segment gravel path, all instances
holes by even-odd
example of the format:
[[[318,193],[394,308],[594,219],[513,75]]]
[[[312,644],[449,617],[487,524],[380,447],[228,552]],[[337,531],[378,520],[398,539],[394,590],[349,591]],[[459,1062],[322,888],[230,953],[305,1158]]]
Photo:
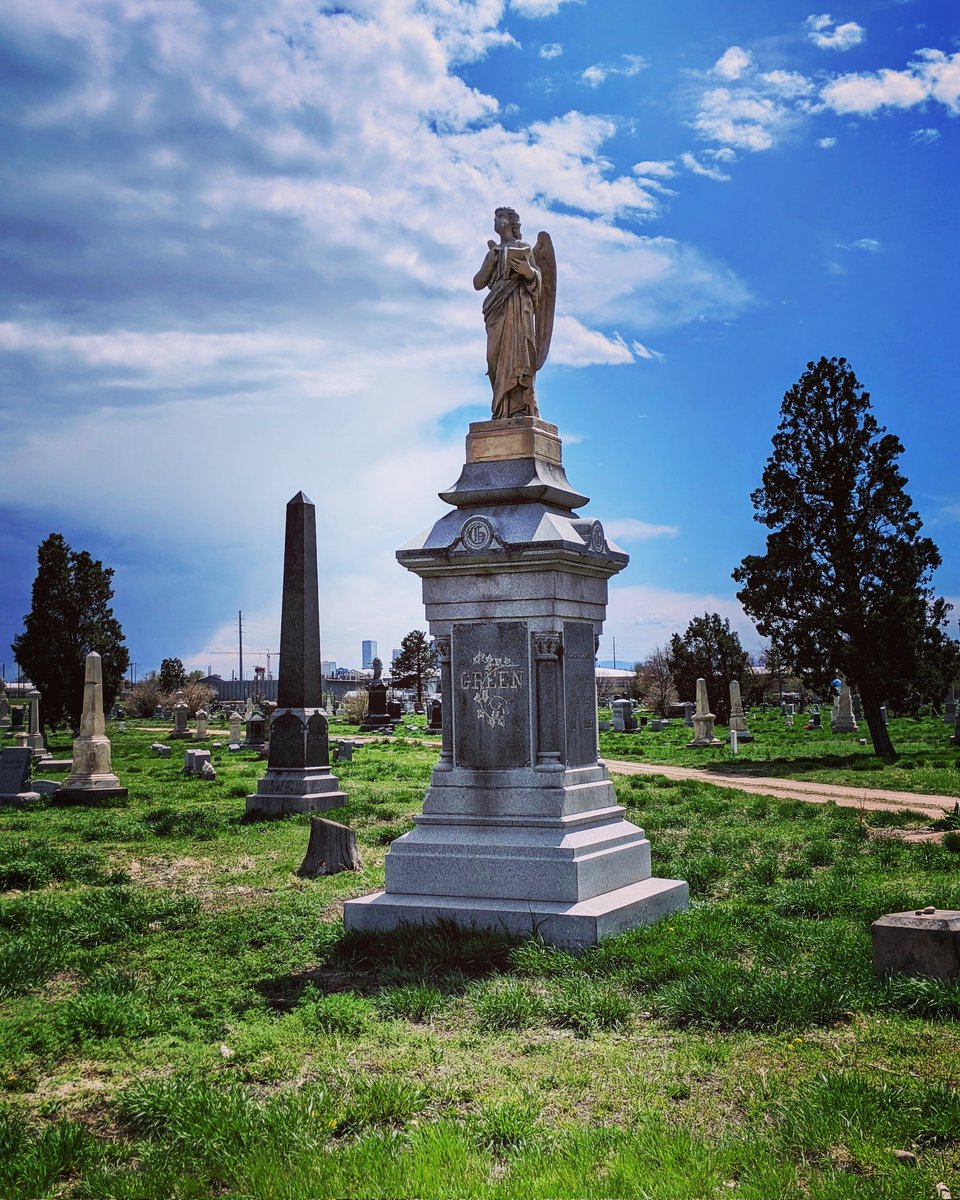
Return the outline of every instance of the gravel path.
[[[611,773],[630,775],[658,775],[677,780],[692,779],[755,794],[769,795],[781,799],[793,799],[813,803],[835,802],[838,806],[876,810],[914,812],[936,819],[953,810],[958,797],[904,792],[873,788],[858,788],[814,782],[714,772],[702,769],[602,759]]]

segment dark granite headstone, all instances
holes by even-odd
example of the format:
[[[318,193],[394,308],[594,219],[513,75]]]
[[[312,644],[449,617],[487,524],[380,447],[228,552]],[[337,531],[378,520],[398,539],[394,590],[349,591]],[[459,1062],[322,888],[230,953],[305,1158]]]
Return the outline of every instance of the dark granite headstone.
[[[306,766],[311,767],[328,765],[329,757],[328,721],[322,713],[315,712],[307,720],[306,755]]]
[[[305,747],[304,726],[299,716],[289,710],[279,711],[273,720],[270,729],[270,762],[281,764],[285,767],[305,767]]]
[[[452,679],[454,698],[454,753],[456,766],[487,770],[528,766],[531,762],[529,659],[530,655],[528,627],[523,620],[485,624],[459,623],[452,627]]]
[[[438,699],[432,699],[427,702],[428,721],[427,724],[427,729],[433,731],[438,731],[442,729],[442,702]]]
[[[597,732],[594,631],[591,623],[566,621],[563,626],[563,681],[566,724],[566,766],[590,765],[597,760]]]
[[[28,747],[8,747],[0,751],[0,795],[14,795],[29,791],[33,758],[32,750]]]
[[[25,711],[24,706],[18,705],[11,708],[10,718],[12,730],[18,730],[23,728],[25,724]]]

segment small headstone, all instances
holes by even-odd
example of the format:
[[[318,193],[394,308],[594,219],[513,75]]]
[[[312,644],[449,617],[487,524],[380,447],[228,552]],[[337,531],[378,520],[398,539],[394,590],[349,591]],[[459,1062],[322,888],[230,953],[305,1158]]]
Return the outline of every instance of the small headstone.
[[[693,727],[694,725],[693,717],[695,706],[688,702],[683,702],[684,716],[684,724],[688,727]]]
[[[336,762],[339,763],[352,761],[354,748],[352,742],[339,741],[335,743],[336,758]]]
[[[880,711],[881,719],[885,727],[888,725],[888,716],[887,709],[885,705],[880,707]]]
[[[11,730],[16,731],[23,729],[25,722],[25,712],[23,704],[11,708],[10,716],[11,722]]]
[[[819,730],[822,729],[822,719],[819,707],[812,708],[810,724],[811,729]]]
[[[31,789],[30,783],[33,760],[33,753],[27,745],[23,747],[8,747],[0,751],[0,804],[24,804],[39,799],[39,793]]]
[[[442,700],[434,698],[429,700],[427,704],[428,718],[427,729],[433,731],[438,731],[442,730]]]
[[[664,728],[664,721],[659,718],[652,718],[649,723],[649,728],[654,732],[662,732]]]
[[[952,684],[948,690],[944,703],[944,709],[943,720],[945,724],[952,726],[956,725],[957,710],[955,689]]]
[[[241,731],[242,723],[240,714],[234,711],[230,713],[229,724],[229,742],[238,746],[241,740]]]
[[[184,757],[184,771],[186,774],[195,775],[201,774],[204,763],[211,763],[211,751],[202,749],[190,749],[185,752]]]
[[[31,784],[31,789],[36,792],[42,795],[50,795],[61,790],[61,784],[57,781],[42,779],[34,779]]]
[[[853,715],[858,722],[863,719],[862,700],[859,692],[853,694],[851,700]]]
[[[635,732],[637,728],[636,720],[633,714],[633,702],[627,698],[612,701],[612,723],[614,731],[621,732]]]
[[[10,705],[4,689],[0,688],[0,728],[9,728],[11,724],[10,709]]]
[[[169,758],[171,754],[171,748],[165,744],[159,743],[153,743],[151,748],[159,758]]]
[[[915,911],[884,915],[871,925],[874,970],[880,976],[897,974],[951,981],[960,978],[960,911],[938,909],[931,906]]]
[[[196,740],[205,740],[208,735],[207,729],[209,718],[209,714],[202,708],[198,710],[196,717],[197,721],[196,736]]]
[[[402,719],[403,713],[403,708],[400,700],[388,700],[387,705],[387,715],[393,720],[398,722]]]
[[[178,689],[172,711],[174,726],[168,737],[172,739],[189,739],[191,735],[188,726],[189,709],[183,698],[183,692]]]

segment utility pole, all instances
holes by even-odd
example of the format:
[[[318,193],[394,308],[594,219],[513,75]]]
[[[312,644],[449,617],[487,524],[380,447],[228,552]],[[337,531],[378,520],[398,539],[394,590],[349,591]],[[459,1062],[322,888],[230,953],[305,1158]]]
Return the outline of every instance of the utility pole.
[[[616,670],[617,668],[616,653],[616,641],[615,636],[612,638],[613,646],[613,669]]]
[[[242,630],[242,610],[238,610],[238,627],[239,649],[239,675],[240,683],[243,684],[243,653]]]

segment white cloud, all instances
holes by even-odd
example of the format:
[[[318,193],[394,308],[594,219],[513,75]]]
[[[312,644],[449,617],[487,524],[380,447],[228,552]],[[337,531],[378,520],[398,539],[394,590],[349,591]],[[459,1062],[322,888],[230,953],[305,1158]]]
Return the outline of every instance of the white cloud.
[[[830,14],[810,15],[805,23],[808,30],[807,39],[819,48],[841,51],[849,49],[861,43],[866,35],[866,30],[856,22],[836,23]]]
[[[554,15],[559,11],[561,4],[571,2],[579,3],[583,0],[510,0],[510,8],[528,18],[540,18]]]
[[[817,146],[822,149],[831,149],[837,145],[837,137],[824,137],[817,140]]]
[[[564,48],[562,44],[556,42],[542,45],[539,50],[539,57],[546,60],[551,60],[560,57],[564,52]]]
[[[712,70],[714,74],[723,79],[731,81],[739,79],[743,74],[752,69],[753,63],[753,58],[751,54],[737,45],[729,47],[716,62]]]
[[[671,178],[677,173],[672,161],[644,160],[633,165],[633,172],[637,175],[644,178],[654,177]]]
[[[739,149],[757,151],[770,149],[775,143],[777,129],[785,124],[790,112],[774,98],[754,90],[732,90],[728,88],[715,88],[702,95],[700,110],[694,118],[693,126],[702,137]]]
[[[692,618],[714,612],[730,620],[731,626],[739,635],[744,648],[753,654],[760,649],[760,640],[752,623],[734,597],[710,593],[680,592],[650,585],[620,585],[611,580],[607,619],[604,630],[604,639],[616,635],[619,657],[631,662],[645,658],[657,645],[664,646],[673,632],[682,633]]]
[[[912,144],[923,145],[931,145],[939,141],[941,137],[940,131],[937,128],[928,127],[916,129],[912,132],[909,139]]]
[[[662,362],[666,362],[666,356],[662,353],[634,339],[630,344],[631,348],[636,356],[642,359],[653,361]]]
[[[822,89],[821,98],[826,105],[838,113],[868,115],[886,107],[890,108],[909,109],[932,100],[941,103],[953,115],[960,115],[960,51],[949,56],[938,50],[922,49],[905,70],[882,69],[876,72],[848,74],[833,80]]]
[[[620,65],[600,64],[593,65],[584,70],[581,75],[581,81],[594,88],[599,87],[609,76],[620,76],[631,77],[636,75],[647,67],[646,61],[641,55],[623,54]]]
[[[620,518],[603,522],[605,533],[616,542],[645,541],[660,537],[676,537],[679,531],[676,526],[665,524],[655,524],[646,522],[633,518]]]
[[[856,240],[852,244],[853,247],[870,253],[879,253],[882,249],[881,243],[877,240],[869,237],[865,237]]]
[[[761,74],[759,78],[761,82],[767,85],[772,91],[785,98],[796,98],[809,95],[814,91],[814,84],[804,74],[794,71],[777,70]]]
[[[720,182],[727,182],[732,178],[719,164],[728,164],[736,161],[736,153],[727,147],[722,149],[701,151],[699,156],[691,152],[682,152],[681,157],[681,162],[687,170],[696,175],[708,178]]]

